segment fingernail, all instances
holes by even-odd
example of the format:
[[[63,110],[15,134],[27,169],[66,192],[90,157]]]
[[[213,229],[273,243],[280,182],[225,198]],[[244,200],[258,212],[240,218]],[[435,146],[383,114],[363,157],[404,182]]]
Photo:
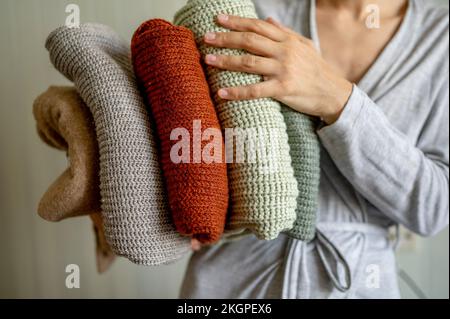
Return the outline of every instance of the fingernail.
[[[209,32],[205,34],[205,40],[210,41],[214,40],[216,38],[216,34],[212,32]]]
[[[219,97],[223,98],[227,98],[228,96],[228,91],[225,89],[220,89],[218,92]]]
[[[207,54],[205,58],[206,62],[209,63],[213,63],[217,61],[217,57],[216,56],[211,54]]]
[[[227,20],[229,19],[228,15],[224,14],[219,14],[217,17],[218,21],[223,22],[229,21]]]

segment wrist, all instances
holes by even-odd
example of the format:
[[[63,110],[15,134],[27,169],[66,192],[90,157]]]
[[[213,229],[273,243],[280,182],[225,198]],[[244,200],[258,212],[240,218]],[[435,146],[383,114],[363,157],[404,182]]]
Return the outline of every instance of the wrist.
[[[345,79],[337,79],[334,83],[334,87],[328,91],[330,94],[326,106],[320,115],[322,121],[329,125],[333,124],[338,120],[344,109],[350,97],[353,90],[353,84]]]

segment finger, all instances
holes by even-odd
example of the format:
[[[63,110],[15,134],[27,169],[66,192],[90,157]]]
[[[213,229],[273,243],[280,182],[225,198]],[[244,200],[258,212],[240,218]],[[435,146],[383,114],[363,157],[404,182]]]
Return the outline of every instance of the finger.
[[[255,33],[251,32],[222,32],[214,33],[210,32],[205,35],[204,39],[206,43],[212,46],[224,48],[237,49],[243,49],[251,53],[264,56],[273,56],[275,53],[277,43],[265,37]]]
[[[218,23],[222,26],[231,30],[245,32],[253,32],[260,35],[268,38],[274,41],[283,41],[285,38],[285,34],[280,29],[275,27],[269,23],[263,20],[250,18],[246,18],[235,16],[229,15],[219,14],[217,18]]]
[[[267,58],[257,56],[253,55],[229,56],[225,55],[207,55],[205,58],[205,62],[209,65],[222,69],[241,72],[264,75],[273,75],[277,73],[280,68],[278,64],[275,60]]]
[[[196,239],[191,239],[191,247],[193,251],[197,251],[201,249],[201,243]]]
[[[226,100],[249,100],[263,98],[268,98],[276,96],[277,88],[276,83],[273,79],[268,81],[262,82],[256,84],[245,86],[236,87],[220,89],[218,92],[219,97]]]

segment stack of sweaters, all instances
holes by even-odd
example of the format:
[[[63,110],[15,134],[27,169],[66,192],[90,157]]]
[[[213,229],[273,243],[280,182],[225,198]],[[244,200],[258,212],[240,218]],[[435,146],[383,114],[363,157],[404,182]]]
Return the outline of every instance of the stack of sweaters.
[[[190,0],[175,16],[174,24],[158,19],[146,21],[136,31],[129,47],[111,28],[97,24],[84,24],[77,28],[61,27],[51,33],[45,43],[54,67],[73,83],[73,87],[51,87],[35,100],[33,111],[39,135],[46,144],[67,152],[69,166],[48,189],[39,203],[38,214],[46,220],[57,221],[74,216],[89,215],[93,222],[97,247],[97,266],[99,271],[105,271],[118,254],[140,265],[158,265],[173,262],[189,251],[191,237],[206,245],[252,233],[262,240],[275,239],[282,231],[300,240],[308,241],[313,238],[319,178],[319,146],[312,119],[270,99],[246,101],[223,101],[216,94],[223,87],[252,84],[263,80],[260,76],[226,71],[204,66],[201,61],[207,53],[244,54],[238,50],[219,49],[205,46],[201,38],[208,31],[228,31],[216,26],[215,17],[221,13],[257,18],[251,0]],[[239,142],[226,139],[229,129],[235,132],[245,132],[245,147],[252,145],[243,161],[238,161]]]

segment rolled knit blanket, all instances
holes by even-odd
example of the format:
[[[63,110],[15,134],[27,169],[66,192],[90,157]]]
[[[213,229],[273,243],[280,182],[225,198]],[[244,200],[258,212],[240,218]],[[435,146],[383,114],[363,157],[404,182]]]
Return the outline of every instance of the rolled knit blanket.
[[[247,101],[226,101],[219,98],[216,92],[223,87],[246,85],[262,81],[261,76],[220,70],[212,67],[207,67],[208,82],[212,91],[222,128],[232,128],[254,130],[252,136],[256,144],[262,141],[254,155],[254,160],[239,163],[235,162],[229,165],[229,173],[232,210],[227,227],[231,230],[250,229],[259,239],[275,239],[280,232],[291,229],[296,218],[295,208],[298,193],[291,160],[286,127],[280,108],[280,104],[270,99],[263,99]],[[254,8],[251,1],[192,0],[175,15],[175,24],[187,27],[193,31],[195,36],[198,47],[203,57],[207,54],[243,54],[243,51],[215,48],[205,45],[203,41],[203,35],[209,31],[226,31],[215,24],[215,17],[220,13],[225,13],[246,16],[255,16]]]
[[[144,23],[136,30],[131,43],[133,64],[137,78],[144,88],[146,97],[156,123],[161,147],[161,154],[160,158],[165,179],[169,202],[175,226],[181,234],[191,236],[203,243],[212,243],[218,241],[224,230],[228,203],[228,191],[227,168],[224,159],[224,145],[220,125],[209,92],[209,88],[200,61],[200,54],[197,49],[192,32],[184,27],[177,27],[163,20],[155,19]],[[174,140],[172,134],[180,129],[187,133],[188,149],[182,149],[184,158],[173,157],[172,151],[181,141],[177,132]],[[213,142],[207,132],[213,132]],[[208,154],[203,154],[202,150],[209,150]],[[213,154],[208,145],[213,146]]]
[[[307,116],[296,112],[270,99],[237,102],[221,101],[216,93],[220,88],[252,84],[262,81],[261,76],[220,70],[209,66],[207,68],[208,80],[215,98],[222,127],[238,127],[247,126],[279,128],[279,136],[271,137],[272,142],[277,140],[280,148],[277,152],[282,170],[275,174],[262,178],[248,165],[241,167],[232,166],[229,173],[233,210],[229,226],[235,228],[243,220],[251,216],[253,220],[262,219],[272,224],[275,220],[286,220],[277,229],[294,226],[288,233],[299,240],[311,240],[315,232],[315,216],[317,208],[318,183],[320,178],[319,161],[319,143],[312,120]],[[208,46],[203,42],[203,36],[208,32],[225,32],[230,31],[215,24],[218,13],[251,18],[258,18],[252,0],[188,0],[187,4],[175,15],[175,24],[188,27],[194,32],[197,44],[203,57],[207,54],[218,54],[233,55],[246,54],[241,50],[220,49]],[[296,221],[294,225],[286,221],[291,219]],[[247,190],[242,185],[252,185]],[[245,181],[239,184],[239,180]],[[276,234],[274,229],[271,233]]]
[[[96,251],[97,269],[99,273],[105,272],[110,266],[116,257],[105,239],[100,208],[99,169],[99,159],[98,148],[92,116],[89,110],[79,96],[75,88],[52,86],[35,100],[33,107],[33,113],[36,120],[38,134],[44,142],[50,146],[67,152],[70,165],[64,172],[50,187],[46,192],[39,203],[38,212],[45,220],[58,221],[66,218],[90,214],[93,225],[96,244]]]
[[[94,119],[100,154],[100,186],[105,233],[108,242],[115,253],[125,257],[135,263],[145,265],[155,265],[168,263],[181,257],[189,248],[189,240],[180,236],[171,222],[164,191],[161,170],[158,162],[153,133],[146,108],[137,88],[131,64],[129,46],[121,40],[114,31],[105,26],[97,24],[84,24],[77,28],[60,27],[51,33],[47,39],[46,44],[52,62],[59,71],[74,83],[81,97],[90,109]]]

